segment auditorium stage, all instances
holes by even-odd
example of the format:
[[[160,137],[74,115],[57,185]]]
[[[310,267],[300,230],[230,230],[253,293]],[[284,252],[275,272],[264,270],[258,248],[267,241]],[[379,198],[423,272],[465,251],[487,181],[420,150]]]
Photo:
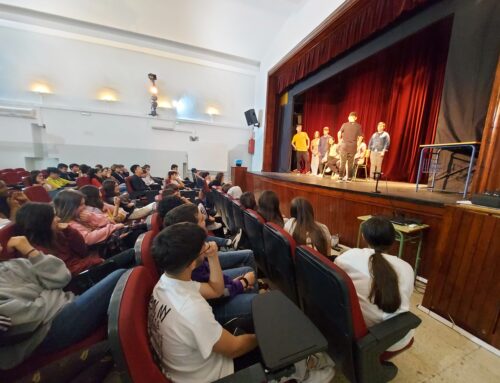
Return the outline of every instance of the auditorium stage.
[[[415,189],[415,184],[402,182],[396,182],[383,180],[379,181],[378,187],[379,193],[375,193],[375,181],[367,181],[363,178],[359,178],[355,181],[347,183],[345,182],[337,182],[328,176],[322,178],[317,176],[294,173],[260,172],[249,172],[249,173],[272,179],[289,182],[337,190],[347,192],[367,194],[373,197],[386,198],[390,198],[409,202],[420,203],[429,205],[442,206],[446,204],[454,204],[459,200],[463,199],[462,194],[445,192],[432,191],[428,191],[425,184],[421,184],[418,193]]]
[[[375,182],[362,179],[349,183],[338,183],[328,178],[321,178],[308,175],[298,175],[291,173],[247,172],[245,168],[239,168],[233,167],[232,178],[233,184],[238,185],[244,190],[254,191],[257,199],[264,190],[273,190],[279,196],[281,213],[285,216],[290,217],[290,203],[293,198],[300,196],[308,199],[314,207],[316,221],[326,224],[332,234],[339,234],[341,243],[350,247],[356,247],[360,221],[358,217],[366,215],[383,215],[387,216],[402,215],[408,218],[415,218],[430,226],[425,232],[422,253],[422,259],[418,274],[426,279],[434,267],[434,256],[437,250],[437,245],[444,229],[443,220],[446,205],[455,205],[457,200],[462,198],[461,194],[452,194],[437,192],[431,192],[424,189],[415,192],[415,184],[385,181],[379,182],[380,194],[374,193]],[[404,259],[414,266],[416,250],[416,244],[405,244]],[[397,254],[397,243],[390,253]]]

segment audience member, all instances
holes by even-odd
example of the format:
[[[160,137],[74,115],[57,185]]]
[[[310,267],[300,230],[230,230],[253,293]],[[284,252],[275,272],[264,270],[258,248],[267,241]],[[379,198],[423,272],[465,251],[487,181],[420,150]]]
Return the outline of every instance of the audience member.
[[[97,164],[93,167],[96,169],[98,169],[102,171],[103,167],[103,165],[101,164]]]
[[[101,198],[99,190],[96,186],[91,185],[87,185],[80,188],[80,192],[84,195],[85,201],[85,211],[104,216],[108,219],[110,223],[117,223],[124,222],[127,217],[126,211],[121,208],[121,201],[119,197],[115,197],[112,204],[105,203]]]
[[[159,184],[158,180],[160,179],[155,179],[157,178],[151,176],[150,172],[151,168],[150,165],[147,165],[147,164],[142,167],[143,171],[142,178],[145,184],[150,188],[154,190],[159,190],[161,187],[161,181]]]
[[[163,222],[164,222],[165,217],[169,211],[175,208],[184,204],[185,204],[185,202],[181,197],[174,195],[165,196],[162,200],[157,203],[157,212],[160,217],[162,223]]]
[[[18,209],[25,203],[29,200],[23,192],[19,191],[10,191],[4,181],[0,179],[0,219],[7,219],[13,222],[15,221],[16,214]]]
[[[92,168],[94,169],[90,169],[88,173],[88,176],[92,185],[98,188],[102,187],[102,180],[103,182],[102,173],[102,169],[98,168]]]
[[[413,291],[414,281],[414,275],[412,267],[400,258],[383,253],[391,247],[395,240],[395,230],[392,224],[386,217],[373,217],[363,223],[361,229],[364,238],[370,248],[349,250],[337,257],[335,263],[346,272],[353,281],[359,300],[364,319],[368,328],[401,313],[409,311],[411,295]],[[390,347],[387,351],[396,351],[405,347],[411,341],[415,330],[411,330],[406,336]]]
[[[209,183],[209,188],[212,189],[212,187],[222,187],[224,183],[224,173],[222,172],[218,172],[214,180]]]
[[[222,191],[227,194],[227,193],[232,186],[234,186],[230,183],[225,183],[222,187]]]
[[[11,327],[1,336],[8,339],[10,334],[15,339],[10,344],[0,347],[0,369],[9,369],[19,365],[32,354],[46,355],[66,348],[84,339],[91,334],[106,321],[108,307],[111,295],[117,282],[124,271],[118,269],[77,297],[73,293],[62,291],[71,279],[71,273],[66,267],[63,261],[51,255],[45,254],[35,249],[24,236],[11,238],[7,244],[7,251],[16,252],[22,256],[0,263],[0,305],[3,315],[11,319]]]
[[[284,229],[291,234],[298,245],[307,245],[313,247],[325,256],[330,256],[331,235],[326,225],[320,223],[315,221],[313,208],[310,202],[304,198],[296,197],[291,202],[290,214],[291,218],[285,224]]]
[[[46,182],[46,180],[42,172],[37,170],[35,170],[30,172],[30,182],[32,186],[38,185],[44,187],[44,188],[47,192],[50,191],[54,190],[52,186]]]
[[[120,207],[126,212],[128,220],[132,220],[141,219],[146,217],[154,212],[156,208],[156,202],[154,202],[142,207],[136,207],[127,194],[120,195],[120,191],[118,183],[115,181],[110,179],[104,181],[102,189],[103,201],[110,205],[115,205],[115,198],[119,198],[120,202]]]
[[[166,228],[155,238],[152,251],[154,258],[161,269],[165,271],[153,291],[149,308],[148,330],[151,342],[161,368],[171,380],[181,382],[210,382],[231,374],[237,369],[238,363],[231,360],[246,354],[257,347],[256,335],[250,334],[235,336],[223,328],[215,319],[211,308],[204,298],[219,298],[224,293],[224,283],[222,271],[219,263],[215,244],[205,243],[206,232],[194,223],[179,223]],[[206,258],[210,266],[210,277],[206,283],[195,282],[191,280],[192,271]],[[168,320],[165,315],[161,312],[168,312]]]
[[[241,206],[245,209],[257,210],[257,205],[254,193],[252,192],[246,192],[242,194],[240,198],[240,202]]]
[[[70,178],[70,180],[75,181],[80,175],[80,168],[78,164],[74,163],[73,163],[69,165],[70,172],[68,174]]]
[[[142,177],[143,173],[142,169],[138,164],[133,164],[130,169],[133,174],[130,178],[130,185],[134,192],[137,192],[138,194],[147,198],[149,203],[154,202],[154,197],[159,193],[156,191],[152,191],[145,183]]]
[[[260,195],[258,202],[258,208],[257,212],[264,218],[266,222],[271,222],[276,224],[282,227],[284,226],[284,220],[280,210],[279,201],[277,194],[273,191],[267,190]]]
[[[242,194],[242,191],[240,187],[238,186],[232,186],[228,191],[227,193],[231,198],[235,200],[239,200]]]
[[[88,174],[91,169],[91,167],[85,164],[81,164],[80,167],[80,176],[88,176]]]
[[[112,177],[116,179],[119,184],[124,184],[125,182],[125,177],[123,174],[123,167],[120,165],[115,164],[111,166],[112,174],[111,172]]]
[[[59,163],[57,166],[57,168],[60,172],[60,177],[69,181],[74,181],[71,176],[68,172],[68,165],[67,165],[63,163]]]
[[[184,188],[185,186],[182,180],[179,176],[177,172],[178,171],[171,170],[170,172],[169,170],[167,177],[164,182],[164,187],[168,186],[169,185],[175,185],[180,188]]]
[[[60,177],[60,171],[56,168],[52,167],[48,167],[47,170],[48,176],[46,181],[54,190],[66,187],[67,186],[75,185],[75,181],[69,181],[65,179]]]

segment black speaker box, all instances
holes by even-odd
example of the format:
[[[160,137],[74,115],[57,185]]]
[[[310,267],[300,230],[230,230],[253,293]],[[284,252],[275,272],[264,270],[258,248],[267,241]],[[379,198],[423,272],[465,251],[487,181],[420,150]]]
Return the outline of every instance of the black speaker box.
[[[258,126],[260,125],[258,120],[254,109],[250,109],[246,111],[245,112],[245,116],[247,123],[248,126],[253,125]]]

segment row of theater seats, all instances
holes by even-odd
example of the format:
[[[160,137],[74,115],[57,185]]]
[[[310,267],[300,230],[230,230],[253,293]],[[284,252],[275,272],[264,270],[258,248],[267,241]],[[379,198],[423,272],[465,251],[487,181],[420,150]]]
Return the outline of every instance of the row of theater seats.
[[[4,169],[0,170],[0,180],[4,181],[8,186],[18,186],[16,185],[22,184],[24,178],[28,177],[29,179],[30,173],[23,168],[6,168],[8,169]]]
[[[224,222],[232,233],[242,229],[254,253],[259,269],[284,293],[301,308],[328,340],[330,355],[351,382],[384,382],[393,378],[397,373],[397,367],[386,360],[397,354],[384,351],[402,338],[406,333],[420,324],[421,320],[410,312],[404,313],[372,327],[368,329],[363,318],[354,285],[349,277],[329,259],[308,246],[297,246],[290,234],[274,223],[265,223],[263,218],[254,210],[246,210],[235,200],[218,190],[214,190],[214,203]]]

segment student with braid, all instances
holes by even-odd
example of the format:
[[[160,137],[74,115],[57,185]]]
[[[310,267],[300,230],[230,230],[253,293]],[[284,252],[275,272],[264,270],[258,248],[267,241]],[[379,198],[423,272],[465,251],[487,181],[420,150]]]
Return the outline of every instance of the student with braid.
[[[395,231],[391,222],[387,218],[374,216],[362,224],[362,235],[371,248],[359,249],[351,249],[335,259],[335,263],[348,274],[354,284],[366,325],[369,327],[402,313],[409,311],[411,295],[413,291],[414,277],[413,269],[408,263],[397,257],[382,253],[388,250],[395,241]],[[411,341],[415,330],[411,330],[406,336],[390,347],[387,351],[396,351],[405,347]]]

